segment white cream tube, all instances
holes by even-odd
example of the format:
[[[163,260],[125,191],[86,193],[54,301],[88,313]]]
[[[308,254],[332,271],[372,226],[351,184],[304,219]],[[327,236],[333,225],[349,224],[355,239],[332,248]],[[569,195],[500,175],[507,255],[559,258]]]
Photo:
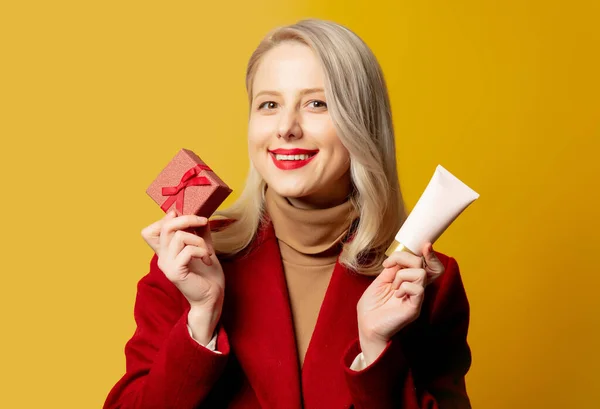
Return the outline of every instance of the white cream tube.
[[[397,234],[394,241],[385,253],[389,256],[395,251],[407,251],[422,257],[422,249],[426,242],[434,243],[457,217],[461,214],[463,210],[480,196],[474,191],[440,165],[438,165],[433,176],[424,192]]]

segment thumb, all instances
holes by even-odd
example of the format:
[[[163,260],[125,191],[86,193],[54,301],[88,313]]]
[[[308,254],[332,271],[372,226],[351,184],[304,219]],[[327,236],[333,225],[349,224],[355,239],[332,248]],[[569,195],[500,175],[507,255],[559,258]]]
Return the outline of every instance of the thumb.
[[[426,265],[425,268],[426,271],[432,280],[436,278],[444,272],[444,267],[442,263],[437,256],[433,248],[431,243],[429,243],[425,246],[425,250],[423,253]]]

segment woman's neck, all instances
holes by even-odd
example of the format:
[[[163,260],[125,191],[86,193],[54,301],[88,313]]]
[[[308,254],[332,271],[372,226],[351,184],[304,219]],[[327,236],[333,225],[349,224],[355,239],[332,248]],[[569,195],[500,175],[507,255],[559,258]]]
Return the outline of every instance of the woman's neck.
[[[351,182],[349,173],[346,173],[340,180],[323,192],[319,192],[308,196],[296,198],[292,197],[286,197],[289,203],[296,208],[301,209],[325,209],[337,206],[349,200],[349,196],[351,191]]]

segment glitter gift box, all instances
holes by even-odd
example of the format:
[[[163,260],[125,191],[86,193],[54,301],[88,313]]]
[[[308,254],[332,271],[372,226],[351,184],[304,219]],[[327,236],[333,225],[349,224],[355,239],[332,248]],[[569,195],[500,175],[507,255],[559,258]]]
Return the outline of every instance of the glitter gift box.
[[[166,212],[173,208],[177,209],[179,215],[186,214],[195,214],[209,218],[232,191],[196,154],[188,149],[181,149],[146,190],[147,194]]]

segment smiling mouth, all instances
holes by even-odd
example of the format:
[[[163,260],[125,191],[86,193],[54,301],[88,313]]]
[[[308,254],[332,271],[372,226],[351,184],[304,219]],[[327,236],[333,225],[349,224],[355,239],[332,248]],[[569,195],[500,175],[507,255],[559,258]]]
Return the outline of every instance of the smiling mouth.
[[[318,153],[318,150],[312,151],[301,149],[277,149],[269,152],[275,166],[282,170],[293,170],[302,168],[310,163]]]

